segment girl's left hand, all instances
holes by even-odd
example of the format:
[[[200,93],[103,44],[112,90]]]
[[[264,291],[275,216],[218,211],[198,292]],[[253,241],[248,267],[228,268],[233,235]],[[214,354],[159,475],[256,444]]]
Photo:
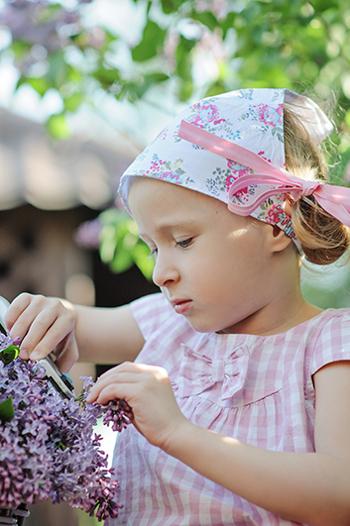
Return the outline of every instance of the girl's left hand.
[[[172,438],[174,433],[178,431],[179,427],[189,423],[180,410],[172,390],[170,381],[166,370],[160,367],[128,362],[124,363],[109,370],[100,377],[92,388],[87,399],[88,402],[96,402],[103,405],[114,399],[125,399],[133,410],[135,427],[140,431],[151,444],[166,450],[168,445]]]

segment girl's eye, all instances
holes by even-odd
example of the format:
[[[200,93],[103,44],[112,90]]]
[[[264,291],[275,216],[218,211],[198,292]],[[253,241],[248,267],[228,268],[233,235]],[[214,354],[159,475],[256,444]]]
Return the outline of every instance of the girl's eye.
[[[192,244],[193,238],[187,238],[189,239],[184,239],[186,240],[176,242],[176,245],[181,247],[182,248],[186,248]]]
[[[175,246],[178,246],[182,248],[186,248],[190,246],[192,243],[194,238],[189,238],[181,241],[177,241]],[[150,252],[148,257],[153,257],[157,256],[158,250],[157,248],[149,248]]]
[[[155,257],[157,255],[158,249],[156,248],[151,249],[151,248],[149,249],[150,251],[148,255],[149,258]]]

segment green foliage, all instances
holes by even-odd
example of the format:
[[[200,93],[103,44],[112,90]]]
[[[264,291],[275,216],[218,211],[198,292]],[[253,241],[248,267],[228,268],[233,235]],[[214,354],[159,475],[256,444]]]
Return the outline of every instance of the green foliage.
[[[109,265],[112,271],[120,273],[126,271],[135,263],[147,279],[151,279],[153,268],[153,259],[148,248],[145,244],[138,236],[137,228],[135,223],[126,213],[116,209],[105,210],[99,217],[102,225],[100,236],[100,256],[103,262]]]
[[[3,364],[7,365],[17,358],[19,355],[20,350],[18,346],[14,344],[10,344],[5,348],[0,350],[0,360]],[[14,416],[14,409],[13,400],[11,396],[0,402],[0,420],[4,422],[10,421]],[[1,331],[3,334],[5,333],[3,328],[1,325]]]
[[[133,60],[139,62],[143,62],[155,57],[156,54],[161,51],[164,41],[166,35],[166,31],[157,24],[151,20],[148,20],[143,31],[142,38],[138,45],[135,46],[132,50],[132,56]]]
[[[19,72],[17,89],[27,84],[42,97],[50,90],[56,91],[62,99],[62,115],[74,112],[93,95],[96,89],[101,89],[120,100],[125,98],[134,101],[145,96],[151,88],[171,78],[179,100],[186,101],[197,95],[210,95],[237,87],[257,86],[290,87],[300,90],[314,90],[317,97],[326,98],[335,93],[340,107],[349,110],[350,84],[349,65],[350,55],[350,5],[342,0],[305,2],[301,0],[293,1],[247,0],[241,9],[229,0],[221,13],[214,3],[202,1],[201,5],[189,0],[161,0],[157,2],[146,2],[145,22],[138,42],[131,48],[117,33],[103,27],[85,27],[83,13],[88,7],[84,4],[68,11],[61,2],[37,4],[26,0],[27,15],[21,35],[16,24],[6,24],[14,39],[0,52],[12,59]],[[217,57],[211,56],[210,60],[216,60],[216,71],[207,79],[196,80],[193,66],[199,51],[210,44],[223,48]],[[121,70],[111,59],[115,54],[117,42],[130,49],[130,68]],[[66,136],[67,129],[61,118],[47,128],[58,137]],[[335,119],[342,129],[348,130],[349,118],[345,119],[343,114],[338,114]],[[20,7],[12,6],[12,20],[19,16]],[[145,0],[134,0],[134,4],[145,4]],[[72,12],[77,19],[72,25]]]
[[[19,356],[20,350],[18,346],[13,344],[12,344],[5,348],[6,349],[1,349],[0,352],[0,360],[6,365],[10,363],[14,360]]]
[[[48,117],[47,128],[55,138],[66,138],[69,133],[67,114],[74,113],[99,90],[118,100],[135,101],[146,98],[152,87],[168,83],[179,101],[183,102],[241,87],[289,87],[298,91],[307,91],[317,99],[328,100],[334,99],[334,119],[341,134],[340,140],[336,134],[331,138],[339,148],[340,156],[331,159],[333,180],[339,182],[350,159],[350,75],[349,71],[350,51],[350,4],[342,0],[246,0],[241,3],[226,0],[226,9],[220,10],[219,3],[203,0],[197,3],[190,0],[129,0],[134,6],[144,7],[145,19],[138,41],[132,46],[115,31],[101,27],[86,27],[82,15],[89,6],[77,0],[77,7],[68,11],[61,2],[35,2],[24,0],[20,5],[26,5],[26,15],[20,20],[20,13],[12,12],[11,23],[2,22],[12,34],[12,40],[0,53],[13,61],[17,68],[19,77],[16,89],[27,85],[42,97],[49,91],[55,91],[62,99],[62,111]],[[134,225],[130,221],[105,214],[103,218],[104,224],[100,256],[117,272],[121,272],[136,261],[145,275],[150,276],[151,260],[146,257],[147,249],[137,238]],[[130,56],[129,68],[120,68],[114,59],[121,44]],[[210,75],[201,77],[195,74],[198,56],[202,57],[206,66],[210,65]],[[76,18],[72,24],[72,13]]]
[[[3,422],[7,422],[11,420],[14,416],[14,411],[13,400],[11,396],[0,403],[0,420]]]
[[[46,124],[48,130],[52,136],[58,139],[64,139],[69,137],[69,129],[65,115],[62,113],[60,114],[54,114],[49,117]]]

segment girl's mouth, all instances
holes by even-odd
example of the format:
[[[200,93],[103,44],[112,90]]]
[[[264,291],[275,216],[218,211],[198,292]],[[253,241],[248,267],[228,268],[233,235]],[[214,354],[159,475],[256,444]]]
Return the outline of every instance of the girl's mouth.
[[[173,304],[173,306],[175,310],[178,314],[183,314],[187,312],[191,309],[192,305],[192,300],[186,300],[184,301],[183,301]]]

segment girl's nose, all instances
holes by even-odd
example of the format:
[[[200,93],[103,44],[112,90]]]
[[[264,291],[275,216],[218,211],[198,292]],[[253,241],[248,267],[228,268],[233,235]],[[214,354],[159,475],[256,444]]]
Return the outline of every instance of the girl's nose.
[[[162,287],[166,286],[169,282],[173,282],[178,280],[179,276],[178,270],[176,268],[174,262],[170,261],[166,261],[158,254],[154,268],[152,277],[153,281],[157,286]]]

